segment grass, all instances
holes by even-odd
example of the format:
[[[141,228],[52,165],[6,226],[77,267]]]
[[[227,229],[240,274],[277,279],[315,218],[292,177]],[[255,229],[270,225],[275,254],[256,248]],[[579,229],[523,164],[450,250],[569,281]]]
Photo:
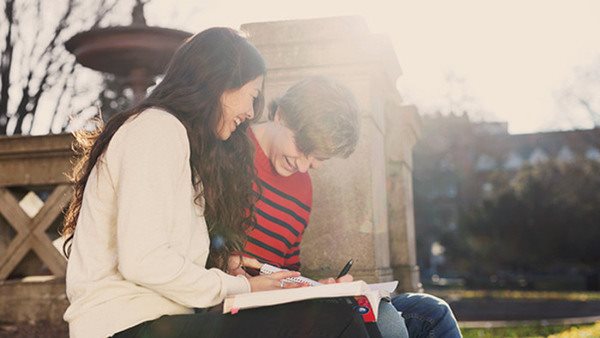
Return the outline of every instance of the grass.
[[[488,329],[481,328],[473,329],[461,329],[464,338],[487,338],[510,337],[546,337],[549,335],[562,332],[570,328],[569,326],[523,326],[519,327],[494,328]]]
[[[600,322],[596,322],[594,325],[580,326],[576,326],[572,327],[567,330],[560,332],[560,333],[549,336],[551,338],[561,338],[584,337],[600,337]]]
[[[483,329],[461,329],[464,338],[488,338],[511,337],[520,337],[567,338],[600,337],[600,321],[594,324],[570,326],[528,326],[514,327]]]

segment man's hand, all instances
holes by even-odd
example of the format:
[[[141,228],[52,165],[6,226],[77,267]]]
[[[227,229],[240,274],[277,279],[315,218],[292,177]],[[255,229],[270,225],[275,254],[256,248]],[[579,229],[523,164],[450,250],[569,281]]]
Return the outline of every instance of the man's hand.
[[[255,269],[260,269],[262,265],[259,261],[253,258],[248,257],[244,257],[240,255],[231,255],[228,260],[228,273],[235,276],[239,275],[243,275],[247,277],[251,277],[247,273],[242,267],[247,267]]]
[[[349,274],[347,274],[343,276],[337,279],[337,280],[331,277],[329,278],[319,280],[320,283],[325,284],[344,283],[353,281],[353,276]]]

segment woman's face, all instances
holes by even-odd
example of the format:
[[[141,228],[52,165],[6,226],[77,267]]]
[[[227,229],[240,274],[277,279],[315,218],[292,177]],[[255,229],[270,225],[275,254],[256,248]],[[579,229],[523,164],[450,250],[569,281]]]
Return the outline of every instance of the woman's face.
[[[262,75],[245,84],[241,87],[237,89],[225,91],[221,96],[222,114],[219,120],[217,130],[218,137],[222,140],[227,140],[237,127],[247,119],[250,119],[254,117],[254,112],[253,105],[254,101],[261,91],[263,83],[263,77]]]
[[[299,151],[296,145],[294,132],[285,125],[277,113],[274,120],[274,130],[270,144],[268,157],[277,174],[286,177],[298,172],[305,173],[311,168],[316,170],[325,159],[316,157],[310,154],[306,155]]]

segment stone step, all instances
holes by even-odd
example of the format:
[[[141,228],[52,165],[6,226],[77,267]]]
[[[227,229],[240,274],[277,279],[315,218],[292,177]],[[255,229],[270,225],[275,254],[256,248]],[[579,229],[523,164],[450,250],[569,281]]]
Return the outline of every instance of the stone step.
[[[7,330],[11,330],[10,326],[19,323],[27,323],[31,325],[38,323],[46,323],[49,325],[60,327],[66,327],[66,323],[63,321],[62,317],[69,304],[65,292],[65,283],[64,278],[59,278],[52,276],[32,276],[17,280],[0,281],[0,324]]]

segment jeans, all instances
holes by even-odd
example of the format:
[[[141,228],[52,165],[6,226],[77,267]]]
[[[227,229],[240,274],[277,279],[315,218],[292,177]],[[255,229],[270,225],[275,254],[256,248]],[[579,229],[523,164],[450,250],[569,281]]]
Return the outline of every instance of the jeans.
[[[409,337],[407,329],[404,318],[400,314],[389,301],[382,299],[379,305],[378,312],[378,316],[377,325],[381,334],[382,338],[407,338]]]
[[[411,293],[404,293],[392,298],[392,303],[396,310],[402,313],[410,337],[424,337],[447,338],[462,337],[458,324],[449,306],[444,300],[427,294]]]

